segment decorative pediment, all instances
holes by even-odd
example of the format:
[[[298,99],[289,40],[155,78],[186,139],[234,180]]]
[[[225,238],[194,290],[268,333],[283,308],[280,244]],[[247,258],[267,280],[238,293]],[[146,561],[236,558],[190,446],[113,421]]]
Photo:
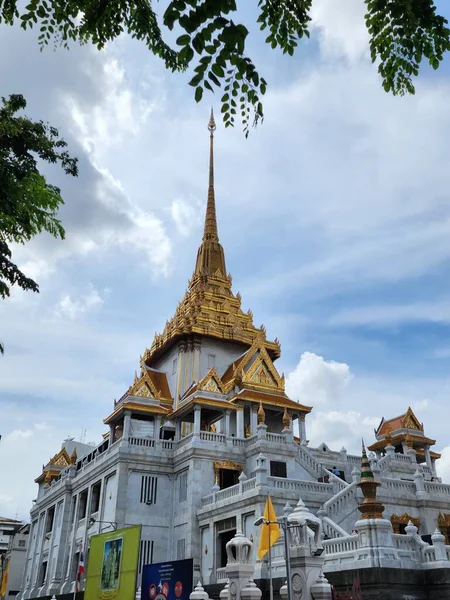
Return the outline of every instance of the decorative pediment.
[[[223,393],[223,385],[220,377],[214,367],[211,367],[206,375],[199,383],[197,387],[200,390],[202,390],[220,394]]]
[[[226,469],[233,470],[241,472],[243,471],[243,469],[242,465],[235,463],[231,461],[215,461],[214,463],[214,467],[215,479],[217,479],[218,474],[221,469]]]
[[[420,423],[410,407],[409,407],[403,419],[402,423],[402,427],[406,429],[412,429],[420,431],[423,431],[423,424]]]
[[[152,398],[153,396],[151,392],[145,383],[139,387],[138,390],[132,395],[139,397]]]
[[[256,351],[241,367],[243,373],[242,376],[242,381],[246,383],[262,387],[273,388],[284,391],[284,377],[279,375],[265,347],[261,344]]]
[[[161,399],[161,391],[157,389],[150,376],[146,368],[144,366],[140,377],[135,374],[133,385],[129,389],[127,395],[148,398]]]
[[[49,464],[52,465],[61,467],[65,467],[70,465],[71,464],[69,455],[68,454],[65,448],[63,448],[63,449],[50,459]]]

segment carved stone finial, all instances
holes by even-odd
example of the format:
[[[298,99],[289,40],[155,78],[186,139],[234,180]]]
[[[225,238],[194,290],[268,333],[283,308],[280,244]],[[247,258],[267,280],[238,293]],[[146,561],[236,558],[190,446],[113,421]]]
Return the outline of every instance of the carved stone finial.
[[[262,401],[260,401],[260,404],[257,413],[257,420],[259,425],[261,424],[265,424],[265,412],[262,405]]]

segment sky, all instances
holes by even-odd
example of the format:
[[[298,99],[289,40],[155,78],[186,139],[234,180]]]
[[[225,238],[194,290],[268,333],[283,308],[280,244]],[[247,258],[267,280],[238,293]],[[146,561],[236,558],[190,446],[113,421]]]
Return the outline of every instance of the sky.
[[[235,292],[242,292],[244,310],[252,308],[256,325],[265,324],[269,339],[280,338],[283,353],[276,366],[287,376],[287,390],[293,399],[314,407],[306,427],[311,446],[325,441],[331,448],[359,452],[361,436],[370,444],[380,419],[397,416],[411,406],[443,455],[438,473],[450,483],[450,433],[448,426],[450,379],[450,226],[448,153],[450,134],[450,58],[436,72],[425,67],[416,83],[416,95],[400,98],[386,94],[369,56],[363,0],[314,0],[310,38],[292,58],[270,49],[253,25],[248,50],[268,84],[264,122],[245,139],[239,127],[225,130],[219,119],[215,140],[215,180],[219,230]],[[21,92],[28,100],[27,115],[56,125],[79,161],[79,178],[70,178],[55,166],[42,166],[49,180],[61,188],[65,203],[59,214],[67,232],[64,242],[43,235],[14,251],[14,258],[40,285],[40,295],[14,290],[10,299],[0,302],[0,335],[6,354],[0,360],[0,515],[26,519],[36,491],[34,480],[67,435],[97,444],[106,427],[101,423],[130,384],[141,354],[173,313],[191,275],[201,237],[207,190],[208,144],[207,124],[211,104],[220,114],[219,98],[208,94],[196,105],[185,75],[166,73],[161,62],[136,41],[124,36],[100,52],[89,46],[39,52],[35,33],[1,25],[0,70],[0,96]],[[251,28],[256,2],[246,4],[241,19]]]

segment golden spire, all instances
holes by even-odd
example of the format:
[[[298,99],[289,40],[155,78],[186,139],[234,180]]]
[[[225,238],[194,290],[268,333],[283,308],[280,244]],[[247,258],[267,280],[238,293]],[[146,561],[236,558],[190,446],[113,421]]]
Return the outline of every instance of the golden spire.
[[[282,419],[282,421],[284,429],[289,429],[290,427],[290,417],[289,412],[288,412],[286,407],[285,407]]]
[[[194,277],[214,275],[218,269],[224,279],[226,276],[226,269],[223,249],[219,242],[215,202],[214,179],[214,132],[216,128],[213,111],[212,109],[208,125],[208,129],[210,133],[209,181],[204,230],[202,243],[198,251]]]
[[[362,491],[364,498],[363,502],[359,505],[358,509],[361,513],[361,519],[383,518],[384,506],[376,499],[377,487],[381,484],[376,481],[371,469],[370,463],[367,456],[363,440],[362,442],[361,475],[361,476],[358,485]]]
[[[260,404],[257,413],[257,419],[258,425],[263,424],[265,424],[265,412],[262,405],[262,403],[260,400]]]

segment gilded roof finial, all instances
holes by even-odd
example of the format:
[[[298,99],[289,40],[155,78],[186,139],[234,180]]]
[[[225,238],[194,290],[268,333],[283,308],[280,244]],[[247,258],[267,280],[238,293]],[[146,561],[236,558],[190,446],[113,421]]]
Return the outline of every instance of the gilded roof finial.
[[[70,457],[70,463],[71,465],[75,465],[77,460],[77,454],[76,447],[75,447]]]
[[[265,424],[265,412],[262,405],[262,403],[260,400],[260,404],[257,413],[257,418],[258,424]]]
[[[219,242],[215,201],[214,178],[214,134],[216,127],[213,110],[211,110],[210,118],[208,124],[208,130],[210,134],[209,180],[206,212],[204,230],[202,242],[198,252],[196,266],[194,276],[214,276],[218,270],[224,279],[227,274],[223,249]]]
[[[284,429],[289,429],[290,427],[290,416],[288,412],[286,407],[285,407],[282,419],[282,421]]]

